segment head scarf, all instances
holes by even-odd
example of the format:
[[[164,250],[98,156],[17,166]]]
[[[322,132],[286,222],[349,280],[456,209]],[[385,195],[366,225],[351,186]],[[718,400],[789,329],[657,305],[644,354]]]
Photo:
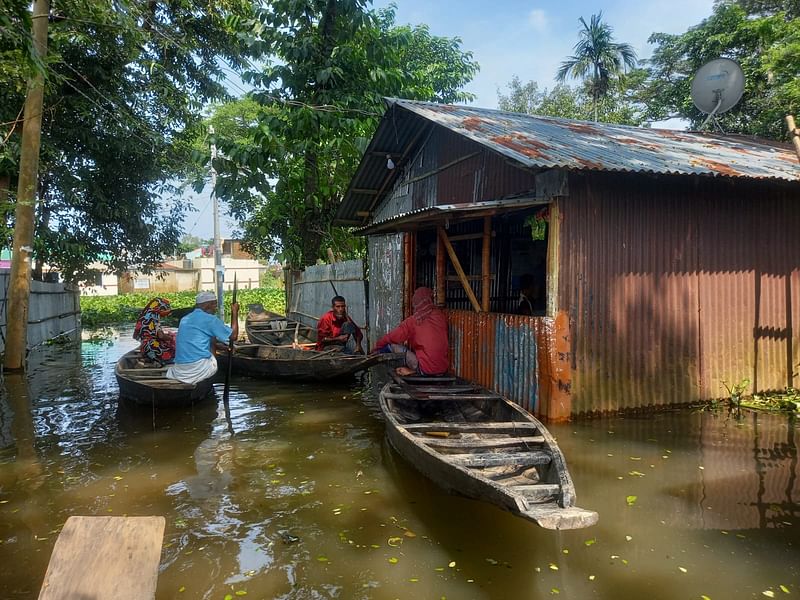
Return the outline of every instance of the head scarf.
[[[148,334],[155,334],[160,325],[160,317],[168,315],[171,311],[171,306],[170,301],[165,298],[157,297],[150,300],[141,312],[136,323],[133,335],[134,339],[139,340]]]
[[[418,324],[421,323],[430,315],[434,308],[433,297],[433,293],[431,289],[426,287],[420,287],[415,290],[412,299],[412,312],[415,319]]]

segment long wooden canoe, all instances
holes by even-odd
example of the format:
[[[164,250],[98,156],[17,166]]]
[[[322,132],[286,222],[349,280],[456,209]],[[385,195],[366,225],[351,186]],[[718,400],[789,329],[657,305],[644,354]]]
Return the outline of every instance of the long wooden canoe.
[[[575,490],[562,453],[554,439],[541,422],[518,406],[491,392],[455,378],[395,377],[394,381],[387,383],[380,393],[380,406],[386,421],[388,439],[396,451],[425,475],[445,489],[472,498],[489,502],[548,529],[573,529],[591,526],[598,521],[598,513],[575,507]]]
[[[297,342],[302,344],[316,342],[317,338],[316,329],[282,315],[258,308],[259,305],[251,305],[245,323],[245,329],[250,343],[264,345],[289,345],[295,342],[295,336]]]
[[[390,354],[368,355],[347,355],[338,350],[315,351],[268,345],[248,345],[235,346],[232,366],[233,372],[259,378],[274,379],[287,379],[305,381],[328,380],[346,377],[389,359],[395,355]],[[228,363],[228,354],[220,351],[217,356],[221,369]]]
[[[137,349],[123,355],[118,361],[115,368],[115,373],[120,392],[120,397],[136,404],[151,407],[165,408],[189,406],[213,397],[213,377],[201,381],[195,384],[188,384],[166,378],[167,367],[159,367],[143,366]]]

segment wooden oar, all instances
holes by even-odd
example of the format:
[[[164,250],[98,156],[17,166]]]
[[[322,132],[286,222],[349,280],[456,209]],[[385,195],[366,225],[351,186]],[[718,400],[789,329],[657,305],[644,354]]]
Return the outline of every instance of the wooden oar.
[[[226,408],[227,409],[229,401],[229,392],[234,352],[234,341],[232,338],[229,342],[228,353],[229,353],[224,386],[223,401]],[[232,300],[232,307],[237,301],[237,293],[238,289],[236,273],[234,275],[234,286]],[[233,320],[232,322],[232,328],[233,326]]]

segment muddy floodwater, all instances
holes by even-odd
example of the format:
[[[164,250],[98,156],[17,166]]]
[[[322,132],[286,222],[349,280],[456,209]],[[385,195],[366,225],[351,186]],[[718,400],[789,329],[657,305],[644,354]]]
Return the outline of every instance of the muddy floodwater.
[[[484,503],[448,495],[418,473],[388,446],[376,398],[382,375],[375,371],[350,383],[333,385],[280,383],[234,378],[228,419],[220,401],[176,413],[126,410],[119,406],[113,366],[120,354],[134,346],[128,330],[122,330],[108,343],[35,351],[27,378],[5,376],[0,401],[0,599],[36,599],[58,533],[70,515],[164,515],[166,523],[156,598],[415,599],[546,598],[638,600],[800,598],[800,476],[797,423],[792,417],[746,412],[739,418],[726,412],[679,411],[638,417],[596,419],[550,426],[566,457],[576,487],[578,505],[599,512],[599,524],[579,531],[550,532]]]

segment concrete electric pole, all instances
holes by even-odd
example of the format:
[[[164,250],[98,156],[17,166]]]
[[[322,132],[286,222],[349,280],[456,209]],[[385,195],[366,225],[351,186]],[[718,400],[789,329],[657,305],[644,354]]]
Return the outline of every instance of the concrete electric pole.
[[[218,315],[220,319],[224,321],[224,290],[223,286],[224,278],[224,268],[222,264],[222,247],[220,233],[219,211],[218,198],[215,191],[216,183],[216,171],[214,165],[214,160],[217,155],[213,126],[210,126],[209,131],[211,135],[211,178],[213,205],[214,233],[214,255],[216,291],[218,302]]]

